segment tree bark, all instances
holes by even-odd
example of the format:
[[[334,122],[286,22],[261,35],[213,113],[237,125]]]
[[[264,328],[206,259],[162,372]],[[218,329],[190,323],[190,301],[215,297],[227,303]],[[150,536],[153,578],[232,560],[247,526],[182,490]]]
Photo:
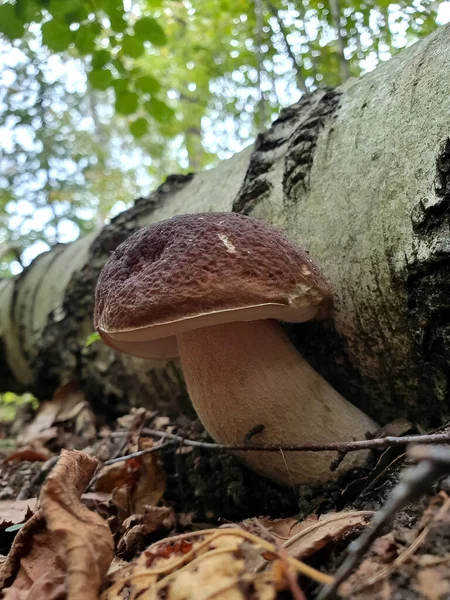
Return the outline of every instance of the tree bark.
[[[450,173],[450,82],[446,75],[450,58],[450,26],[444,27],[362,78],[349,81],[337,89],[320,90],[283,111],[270,129],[259,136],[255,144],[211,171],[187,176],[173,176],[148,198],[142,198],[94,236],[87,236],[68,246],[58,246],[37,258],[18,278],[0,282],[0,390],[30,389],[42,397],[67,379],[78,379],[98,407],[120,412],[130,404],[155,406],[169,413],[188,409],[180,365],[139,360],[112,352],[100,342],[85,346],[86,337],[92,332],[93,292],[98,275],[109,254],[122,240],[139,227],[180,213],[235,210],[270,222],[308,250],[332,283],[337,304],[332,320],[287,328],[295,343],[311,363],[345,397],[382,422],[402,415],[426,424],[435,424],[450,414],[450,235],[449,231]]]

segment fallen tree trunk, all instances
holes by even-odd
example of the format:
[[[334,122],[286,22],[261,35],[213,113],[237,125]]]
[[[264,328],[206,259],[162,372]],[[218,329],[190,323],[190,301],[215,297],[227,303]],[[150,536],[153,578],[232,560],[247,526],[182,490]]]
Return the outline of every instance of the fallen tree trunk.
[[[294,341],[314,365],[345,397],[382,422],[401,415],[425,422],[436,422],[450,413],[450,236],[449,232],[450,170],[450,80],[445,76],[450,59],[450,26],[446,26],[369,74],[333,90],[320,90],[285,110],[269,131],[259,136],[256,144],[210,171],[194,175],[172,177],[147,199],[140,199],[95,236],[85,237],[70,245],[60,246],[37,258],[23,274],[0,284],[0,389],[30,389],[41,396],[68,379],[78,379],[99,408],[107,406],[121,412],[129,403],[157,407],[170,413],[187,408],[181,371],[176,363],[154,363],[116,354],[98,342],[86,347],[85,340],[92,331],[93,292],[98,274],[111,251],[128,235],[141,226],[181,213],[205,211],[238,211],[271,222],[307,248],[332,283],[337,302],[333,320],[303,325],[289,329]]]

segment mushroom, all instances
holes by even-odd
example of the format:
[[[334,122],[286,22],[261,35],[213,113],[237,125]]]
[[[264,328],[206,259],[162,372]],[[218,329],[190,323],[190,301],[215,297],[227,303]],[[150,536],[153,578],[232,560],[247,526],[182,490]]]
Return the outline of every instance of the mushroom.
[[[285,334],[277,321],[298,323],[326,317],[333,306],[329,284],[307,254],[294,245],[278,230],[253,218],[234,213],[203,213],[177,216],[137,231],[116,249],[101,272],[96,289],[95,326],[105,343],[118,350],[138,357],[157,358],[180,358],[190,397],[198,415],[209,434],[219,443],[241,445],[250,431],[257,429],[257,444],[286,445],[351,441],[377,429],[375,422],[331,387],[302,357]],[[260,474],[283,484],[324,482],[337,476],[329,470],[334,453],[292,452],[287,453],[243,452],[239,457]],[[336,473],[363,463],[367,452],[348,453]]]

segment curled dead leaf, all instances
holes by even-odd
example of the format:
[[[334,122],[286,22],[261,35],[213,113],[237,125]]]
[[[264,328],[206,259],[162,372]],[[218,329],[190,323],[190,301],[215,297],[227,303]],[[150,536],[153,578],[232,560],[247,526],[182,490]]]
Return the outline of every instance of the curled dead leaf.
[[[55,600],[63,597],[69,600],[97,600],[99,587],[113,557],[113,540],[107,524],[99,515],[88,510],[80,501],[82,493],[94,473],[98,461],[83,452],[63,450],[59,462],[50,474],[40,496],[41,509],[28,521],[16,537],[7,559],[0,573],[0,585],[11,585],[5,592],[5,599],[33,600],[43,598]]]

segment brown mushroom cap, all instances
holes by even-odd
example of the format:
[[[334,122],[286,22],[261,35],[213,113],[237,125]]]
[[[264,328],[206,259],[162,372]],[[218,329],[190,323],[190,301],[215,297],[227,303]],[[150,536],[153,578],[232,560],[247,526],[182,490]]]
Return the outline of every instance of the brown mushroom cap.
[[[295,246],[278,230],[253,218],[234,213],[202,213],[177,216],[137,231],[116,249],[101,272],[95,292],[95,326],[106,343],[120,350],[136,356],[164,358],[178,356],[175,335],[197,328],[236,321],[267,319],[296,322],[325,317],[331,309],[332,299],[329,284],[306,253]]]

